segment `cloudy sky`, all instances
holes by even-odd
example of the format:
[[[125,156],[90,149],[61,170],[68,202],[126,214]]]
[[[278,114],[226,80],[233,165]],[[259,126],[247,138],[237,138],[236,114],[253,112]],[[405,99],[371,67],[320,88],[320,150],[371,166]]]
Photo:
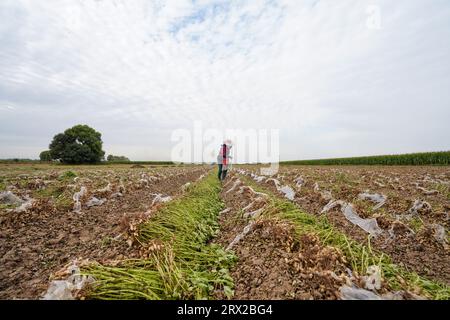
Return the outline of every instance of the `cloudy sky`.
[[[194,121],[200,121],[205,128],[230,129],[280,129],[280,159],[300,159],[442,150],[450,150],[450,2],[446,0],[341,0],[225,1],[77,0],[0,0],[0,158],[20,157],[37,158],[40,151],[46,149],[53,135],[79,123],[90,125],[102,133],[105,152],[129,156],[132,160],[163,160],[171,156],[171,133],[178,128],[192,128]]]

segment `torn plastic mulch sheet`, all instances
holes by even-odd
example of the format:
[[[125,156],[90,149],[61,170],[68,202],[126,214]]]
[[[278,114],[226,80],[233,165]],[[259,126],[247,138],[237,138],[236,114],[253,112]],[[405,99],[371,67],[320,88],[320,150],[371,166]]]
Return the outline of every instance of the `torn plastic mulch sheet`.
[[[340,287],[341,300],[407,300],[426,300],[426,298],[417,295],[411,292],[403,291],[388,292],[382,295],[380,295],[368,290],[356,287],[356,286],[344,285]]]
[[[263,181],[265,178],[264,176],[257,176],[253,178],[255,179],[254,180],[259,183]]]
[[[266,183],[273,182],[275,187],[276,187],[277,190],[280,190],[280,183],[277,179],[271,178],[269,178],[265,181]]]
[[[110,192],[112,191],[111,187],[111,183],[108,183],[106,187],[96,190],[96,192],[101,193],[105,193]]]
[[[168,202],[172,200],[172,197],[170,196],[163,197],[161,194],[157,194],[153,201],[152,202],[151,206],[155,205],[157,203],[163,203]]]
[[[322,191],[320,191],[321,198],[325,200],[325,201],[329,201],[333,199],[333,197],[330,191],[326,190]]]
[[[116,198],[123,197],[123,194],[120,192],[116,192],[112,194],[111,194],[110,198]]]
[[[196,180],[197,182],[202,180],[202,179],[207,175],[203,174]]]
[[[295,197],[295,192],[291,187],[287,185],[281,186],[279,180],[272,178],[270,178],[266,180],[266,183],[273,182],[278,192],[279,192],[283,193],[286,198],[292,201]]]
[[[247,211],[256,203],[254,201],[252,202],[242,209],[242,211],[246,212]]]
[[[368,275],[364,277],[366,289],[371,290],[380,290],[381,288],[381,282],[382,278],[381,273],[381,268],[376,265],[372,265],[367,268],[367,273]]]
[[[182,192],[186,192],[189,188],[191,185],[191,184],[192,183],[188,182],[181,187]]]
[[[95,206],[100,206],[107,200],[105,199],[99,199],[95,197],[92,197],[86,204],[87,207],[89,208]]]
[[[321,212],[322,214],[327,212],[337,206],[341,206],[341,211],[344,215],[348,221],[358,226],[365,231],[374,236],[377,236],[383,233],[382,229],[378,225],[378,224],[375,218],[364,219],[358,216],[354,211],[352,205],[345,202],[341,200],[337,200],[335,201],[331,200],[323,209]]]
[[[295,196],[295,192],[290,186],[284,185],[286,186],[281,187],[278,191],[282,192],[286,198],[290,200],[294,200]]]
[[[264,193],[255,191],[252,187],[248,186],[241,186],[238,192],[240,194],[242,194],[247,191],[252,195],[250,196],[257,196],[268,197],[268,195]]]
[[[221,215],[229,212],[233,209],[229,208],[227,208],[225,209],[220,212],[219,211],[219,215]]]
[[[70,276],[65,280],[55,280],[51,282],[47,291],[41,300],[74,300],[73,291],[83,289],[87,285],[93,283],[95,279],[91,276],[85,276],[80,274],[80,270],[78,266],[74,263],[69,268],[69,272]]]
[[[259,217],[264,210],[265,208],[263,207],[261,208],[251,212],[246,212],[243,214],[243,218],[250,218],[255,219]]]
[[[81,203],[80,199],[87,193],[87,191],[86,187],[82,186],[79,192],[75,193],[73,196],[74,205],[73,210],[75,212],[80,212],[81,210]]]
[[[382,300],[382,298],[374,293],[368,290],[355,287],[352,287],[345,285],[340,288],[341,298],[343,300]]]
[[[237,186],[238,186],[242,183],[241,182],[238,178],[234,183],[232,187],[224,193],[227,194],[235,190]]]
[[[318,183],[316,181],[313,187],[313,190],[316,192],[320,191],[320,188]]]
[[[446,228],[439,224],[433,224],[430,226],[434,231],[434,235],[433,235],[436,241],[440,243],[447,251],[448,248],[448,244],[447,233],[445,229]]]
[[[429,190],[419,186],[417,186],[417,189],[421,191],[425,195],[435,195],[439,194],[439,191],[437,190]]]
[[[2,203],[12,205],[20,205],[25,202],[24,201],[13,193],[14,192],[9,191],[5,191],[0,193],[0,203]]]
[[[420,200],[415,200],[415,201],[412,206],[407,212],[413,215],[418,215],[420,211],[421,212],[426,212],[431,211],[431,206],[428,202]]]
[[[390,237],[386,239],[386,243],[393,241],[398,235],[401,236],[411,236],[415,235],[415,232],[408,226],[399,220],[397,218],[391,225],[391,226],[388,231],[389,236]]]
[[[335,207],[338,206],[343,206],[347,204],[344,201],[340,200],[330,200],[328,204],[324,206],[324,207],[321,212],[321,214],[325,213],[329,211]]]
[[[252,230],[255,222],[253,221],[251,221],[243,230],[240,234],[238,234],[228,246],[226,249],[226,251],[230,250],[243,238]]]
[[[360,193],[358,196],[359,199],[364,200],[368,200],[377,204],[373,207],[373,210],[376,210],[382,207],[385,203],[387,199],[387,198],[385,195],[376,193],[375,194],[371,194],[367,192],[363,193]]]
[[[31,208],[35,200],[27,196],[25,197],[26,201],[19,206],[18,208],[14,209],[14,213],[15,212],[19,213],[24,212]]]
[[[377,236],[383,233],[382,229],[378,226],[377,220],[374,218],[364,219],[360,217],[354,212],[353,207],[351,204],[347,204],[343,207],[341,207],[341,209],[347,219],[348,220],[370,234],[374,236]]]
[[[259,183],[263,181],[266,178],[263,176],[259,176],[253,173],[250,174],[250,175],[255,181]]]
[[[259,197],[242,209],[243,213],[243,218],[252,218],[254,219],[260,216],[263,211],[264,211],[265,207],[265,201],[263,197]],[[250,211],[255,204],[259,204],[257,203],[261,204],[262,202],[263,206],[255,210],[251,211]]]
[[[305,179],[304,179],[300,176],[296,178],[295,177],[294,182],[296,182],[296,186],[297,188],[301,188],[306,182]]]

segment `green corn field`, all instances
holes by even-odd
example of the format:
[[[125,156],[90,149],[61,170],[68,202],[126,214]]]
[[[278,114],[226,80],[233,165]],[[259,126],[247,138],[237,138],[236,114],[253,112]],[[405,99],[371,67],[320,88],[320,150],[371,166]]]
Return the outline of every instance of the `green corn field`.
[[[450,165],[450,151],[444,151],[442,152],[433,152],[419,153],[395,155],[368,156],[362,157],[338,158],[325,159],[305,160],[289,161],[283,162],[280,164],[291,165]]]

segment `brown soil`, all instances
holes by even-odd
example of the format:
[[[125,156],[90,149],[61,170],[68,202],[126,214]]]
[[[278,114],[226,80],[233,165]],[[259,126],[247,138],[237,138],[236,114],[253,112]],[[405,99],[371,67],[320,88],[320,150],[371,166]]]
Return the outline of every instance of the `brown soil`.
[[[294,201],[302,211],[318,215],[327,203],[313,188],[316,181],[321,189],[331,191],[333,198],[353,203],[356,211],[363,218],[375,217],[380,227],[386,231],[383,236],[371,240],[372,247],[391,256],[394,262],[416,272],[420,275],[446,283],[450,283],[450,258],[448,249],[434,239],[433,235],[429,230],[429,224],[438,223],[445,227],[448,235],[450,205],[449,190],[442,184],[439,193],[431,195],[424,195],[422,191],[416,188],[415,183],[429,190],[433,190],[440,186],[430,180],[434,180],[448,182],[450,178],[450,171],[448,167],[358,167],[308,166],[291,166],[282,168],[276,177],[283,185],[288,184],[297,192]],[[433,210],[420,213],[419,217],[424,223],[415,234],[406,235],[401,232],[395,232],[395,239],[389,239],[388,231],[396,220],[397,215],[402,216],[410,209],[414,201],[419,199],[424,200],[431,204]],[[367,233],[347,220],[338,207],[326,213],[329,220],[336,228],[357,241],[367,244]],[[371,202],[358,200],[358,194],[367,190],[371,193],[381,193],[387,196],[386,204],[379,210],[373,211]],[[264,182],[258,183],[281,197],[272,182]],[[295,179],[299,176],[306,180],[306,184],[297,189]],[[258,167],[244,167],[249,170],[259,175]]]
[[[0,299],[38,299],[47,288],[50,276],[70,261],[78,258],[96,260],[100,262],[139,255],[137,248],[128,246],[121,223],[125,213],[142,212],[149,208],[155,196],[151,193],[160,193],[164,195],[176,196],[181,193],[181,186],[188,182],[194,181],[202,174],[206,172],[205,168],[182,170],[184,169],[158,169],[167,173],[167,178],[151,183],[147,186],[129,185],[128,190],[122,197],[109,199],[106,203],[100,206],[88,208],[84,207],[80,213],[56,209],[52,199],[41,199],[28,211],[23,213],[1,212],[0,219],[0,227],[2,231],[0,237]]]
[[[322,246],[316,236],[308,234],[297,240],[293,226],[285,222],[264,218],[258,218],[253,226],[252,230],[239,242],[233,248],[239,260],[231,271],[235,284],[235,299],[336,299],[340,297],[339,288],[343,283],[345,277],[339,278],[345,271],[345,261],[341,253],[334,248]],[[216,241],[225,247],[242,231],[249,221],[242,218],[242,209],[253,200],[248,194],[238,192],[238,188],[233,192],[227,193],[236,177],[226,185],[222,194],[226,207],[232,209],[220,216],[221,231]]]

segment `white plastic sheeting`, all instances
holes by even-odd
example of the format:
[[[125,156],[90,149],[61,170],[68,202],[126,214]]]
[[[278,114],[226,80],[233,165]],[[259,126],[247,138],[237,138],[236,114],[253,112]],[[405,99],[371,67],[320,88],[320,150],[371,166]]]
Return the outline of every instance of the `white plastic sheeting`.
[[[155,205],[157,203],[163,203],[168,202],[172,200],[172,197],[168,196],[163,197],[161,194],[157,194],[152,202],[151,206]]]
[[[144,178],[140,179],[139,178],[138,183],[142,186],[148,187],[149,185],[149,181],[146,179],[142,179]]]
[[[378,180],[375,180],[374,183],[376,185],[379,187],[383,188],[387,186]]]
[[[330,191],[326,190],[321,191],[321,190],[317,182],[314,185],[314,192],[319,193],[320,193],[322,199],[324,199],[326,201],[332,201],[333,199],[332,195]]]
[[[87,207],[89,208],[95,206],[100,206],[107,200],[105,199],[99,199],[95,197],[92,197],[86,204]]]
[[[412,206],[408,211],[408,213],[415,215],[417,215],[422,211],[429,211],[431,210],[431,206],[428,202],[420,200],[415,200],[415,201]]]
[[[258,197],[252,202],[248,205],[242,209],[244,211],[243,216],[245,218],[251,218],[255,219],[261,215],[265,208],[265,204],[266,204],[263,198],[262,197]],[[263,203],[263,206],[253,211],[250,211],[252,207],[259,203],[259,204]]]
[[[245,175],[249,174],[244,170],[242,169],[237,169],[239,170],[235,170],[240,174]]]
[[[181,187],[182,192],[186,192],[189,188],[191,185],[191,184],[192,183],[188,182]]]
[[[429,190],[419,186],[417,186],[417,189],[421,191],[425,195],[435,195],[439,194],[439,191],[437,190]]]
[[[247,219],[248,218],[250,218],[255,219],[259,217],[264,210],[266,208],[262,207],[264,208],[261,208],[251,212],[245,212],[243,215],[243,217]]]
[[[344,201],[340,200],[330,200],[328,204],[324,206],[324,207],[321,212],[321,214],[323,214],[331,210],[337,206],[343,206],[347,204]]]
[[[102,188],[97,190],[96,192],[100,193],[104,193],[111,192],[112,190],[111,185],[112,187],[111,183],[108,183],[106,187]]]
[[[402,300],[409,299],[422,300],[425,298],[408,291],[401,291],[389,292],[382,294],[377,293],[382,287],[382,283],[381,268],[376,265],[368,266],[367,275],[362,278],[364,284],[364,288],[360,288],[354,284],[360,282],[356,279],[355,279],[350,270],[347,270],[350,276],[346,278],[346,284],[340,287],[341,299],[344,300]]]
[[[219,215],[227,213],[231,211],[233,209],[229,208],[227,208],[225,209],[220,212],[219,211]]]
[[[198,182],[199,181],[206,177],[206,174],[202,174],[196,181]]]
[[[399,220],[395,220],[391,225],[389,231],[388,229],[389,238],[385,241],[388,242],[389,242],[395,239],[398,233],[406,234],[408,236],[415,235],[415,232],[408,226]],[[399,230],[403,230],[401,232],[397,231]]]
[[[381,271],[380,267],[376,265],[373,265],[368,267],[367,271],[368,275],[364,278],[365,282],[365,285],[366,289],[371,290],[377,290],[381,289]]]
[[[354,224],[358,226],[365,231],[374,236],[377,236],[383,233],[382,229],[378,225],[378,224],[375,218],[364,219],[360,217],[355,213],[352,205],[341,200],[332,201],[332,200],[324,207],[321,213],[325,213],[337,206],[341,206],[341,211],[347,219],[349,221]]]
[[[281,186],[281,184],[278,179],[270,178],[266,180],[266,183],[273,182],[278,192],[283,193],[286,198],[290,200],[294,200],[295,196],[295,192],[291,187],[287,185]]]
[[[27,196],[26,196],[25,200],[27,200],[23,203],[17,208],[13,211],[19,213],[24,212],[31,208],[35,200]]]
[[[285,185],[278,190],[283,193],[284,193],[284,196],[288,199],[290,200],[294,200],[295,196],[295,191],[289,186]]]
[[[316,181],[313,188],[315,192],[319,192],[320,190],[320,188],[317,182]]]
[[[94,278],[90,276],[85,276],[81,275],[79,267],[74,264],[69,267],[69,272],[70,276],[65,280],[55,280],[51,282],[49,287],[46,293],[42,299],[45,300],[73,300],[74,298],[72,294],[73,291],[83,289],[87,285],[94,282]]]
[[[123,197],[123,194],[120,192],[116,192],[112,194],[111,194],[110,198],[116,198]]]
[[[320,191],[320,194],[323,200],[324,199],[325,201],[329,201],[333,199],[331,192],[327,190],[323,190],[325,191]]]
[[[340,288],[341,298],[343,300],[381,300],[382,298],[376,294],[371,291],[368,290],[349,286],[345,285]]]
[[[280,183],[277,179],[271,178],[269,178],[265,181],[266,183],[273,182],[277,190],[281,189],[280,188]]]
[[[8,204],[13,205],[19,205],[25,202],[23,200],[12,192],[10,191],[5,191],[0,193],[0,203]]]
[[[426,300],[425,298],[414,294],[410,292],[402,291],[389,292],[382,295],[377,294],[371,291],[353,286],[344,285],[340,289],[341,296],[341,300],[407,300],[405,299],[412,300]]]
[[[230,250],[240,241],[252,230],[255,222],[253,221],[251,221],[243,230],[240,234],[238,234],[228,246],[226,249],[227,251]]]
[[[385,203],[387,199],[387,198],[385,195],[376,193],[375,194],[371,194],[367,192],[363,193],[360,193],[358,196],[359,199],[364,200],[368,200],[376,204],[373,208],[373,210],[376,210],[382,207]]]
[[[80,189],[80,191],[74,194],[73,197],[74,204],[73,211],[76,212],[81,212],[81,203],[80,199],[87,193],[87,188],[83,186]]]
[[[234,183],[232,187],[228,190],[225,193],[227,194],[235,190],[242,182],[238,179],[234,182]]]
[[[433,224],[430,226],[434,231],[434,235],[433,235],[436,241],[443,245],[443,246],[447,251],[448,247],[448,243],[447,234],[445,229],[446,228],[439,224]]]
[[[250,174],[250,175],[255,181],[259,183],[263,181],[266,178],[263,176],[259,176],[253,173]],[[244,170],[244,174],[243,172],[244,176],[246,174]]]
[[[295,183],[296,181],[296,187],[300,189],[306,182],[304,178],[300,176],[298,178],[297,176],[294,180]]]
[[[345,205],[347,206],[341,207],[342,212],[343,212],[345,217],[352,223],[358,226],[365,231],[374,236],[377,236],[383,233],[382,229],[378,226],[377,220],[373,218],[365,219],[364,219],[360,217],[354,212],[353,208],[354,207],[350,204]]]
[[[243,186],[239,189],[238,193],[242,194],[243,193],[246,191],[248,191],[250,194],[259,196],[268,197],[268,195],[264,193],[255,191],[252,187],[248,186]]]

